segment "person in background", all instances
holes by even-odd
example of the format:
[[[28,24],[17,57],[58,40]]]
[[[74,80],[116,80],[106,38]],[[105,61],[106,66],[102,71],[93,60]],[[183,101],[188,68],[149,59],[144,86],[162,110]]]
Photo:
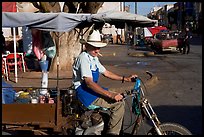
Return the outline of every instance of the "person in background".
[[[192,37],[191,33],[188,27],[186,27],[185,32],[184,39],[184,43],[183,47],[184,45],[183,50],[183,54],[187,53],[187,55],[190,51],[190,40]],[[186,49],[187,47],[187,51],[186,53]]]
[[[82,52],[76,59],[73,65],[73,84],[76,91],[76,96],[83,105],[89,109],[94,106],[100,106],[100,107],[109,109],[111,111],[110,118],[108,125],[107,135],[108,134],[115,135],[119,135],[122,125],[122,123],[124,115],[125,107],[125,103],[121,94],[117,92],[109,91],[108,88],[101,87],[101,86],[97,84],[100,74],[110,79],[124,82],[131,82],[131,78],[136,77],[138,76],[135,74],[127,77],[118,75],[106,69],[100,62],[98,57],[96,56],[100,55],[100,48],[104,47],[108,44],[101,42],[101,39],[99,31],[94,30],[88,38],[87,41],[81,39],[81,43],[86,45],[85,46],[85,51]]]
[[[6,51],[6,43],[5,38],[3,34],[3,30],[2,33],[1,39],[2,43],[2,53],[4,53],[5,55]]]
[[[123,42],[121,38],[121,29],[117,29],[116,31],[117,37],[116,43],[119,44],[119,40],[121,45]]]

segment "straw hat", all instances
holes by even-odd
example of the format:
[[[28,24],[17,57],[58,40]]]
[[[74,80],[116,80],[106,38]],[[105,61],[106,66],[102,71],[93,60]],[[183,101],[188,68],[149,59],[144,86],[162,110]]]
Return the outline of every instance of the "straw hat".
[[[108,44],[107,43],[103,43],[101,40],[101,38],[99,30],[93,30],[93,31],[88,37],[86,42],[84,39],[80,40],[80,43],[85,44],[87,43],[95,47],[104,47]]]

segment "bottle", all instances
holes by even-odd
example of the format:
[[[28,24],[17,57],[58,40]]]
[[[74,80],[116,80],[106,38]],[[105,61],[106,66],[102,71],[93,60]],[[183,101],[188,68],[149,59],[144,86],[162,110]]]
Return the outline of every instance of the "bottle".
[[[39,98],[37,94],[36,90],[33,90],[31,97],[31,102],[32,104],[36,104],[39,103]]]
[[[45,103],[49,103],[50,94],[47,92],[45,95]]]
[[[48,72],[44,72],[43,70],[42,74],[42,78],[41,83],[42,90],[41,88],[40,93],[42,95],[46,95],[47,92],[48,94],[47,86],[48,88]]]

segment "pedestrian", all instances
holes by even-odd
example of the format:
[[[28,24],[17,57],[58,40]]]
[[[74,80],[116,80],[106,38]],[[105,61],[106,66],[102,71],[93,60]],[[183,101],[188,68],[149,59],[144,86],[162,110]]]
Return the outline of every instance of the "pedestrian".
[[[2,53],[4,53],[5,55],[6,51],[6,43],[5,38],[3,34],[3,30],[2,33],[1,39],[2,43]]]
[[[119,43],[119,40],[122,45],[121,33],[121,29],[116,29],[117,38],[116,41],[117,39],[116,43],[118,44],[119,44],[118,41]]]
[[[108,124],[107,134],[110,134],[119,135],[120,131],[122,127],[122,123],[124,115],[125,107],[125,103],[121,94],[117,92],[109,91],[108,88],[101,87],[97,82],[98,82],[100,74],[110,79],[124,82],[131,82],[131,78],[136,77],[138,76],[136,74],[128,77],[118,75],[108,70],[101,64],[99,60],[98,55],[100,55],[100,48],[104,47],[108,44],[102,43],[101,40],[99,31],[94,30],[88,37],[87,41],[83,40],[80,42],[85,45],[85,51],[82,52],[76,59],[73,65],[73,84],[75,88],[76,92],[76,96],[79,100],[85,107],[90,108],[94,106],[101,106],[99,107],[110,109],[111,113],[110,116],[110,120]]]
[[[184,38],[183,49],[183,54],[187,53],[187,55],[190,51],[190,40],[192,37],[191,33],[188,27],[186,27],[185,32]],[[187,51],[186,53],[186,49],[187,47]]]

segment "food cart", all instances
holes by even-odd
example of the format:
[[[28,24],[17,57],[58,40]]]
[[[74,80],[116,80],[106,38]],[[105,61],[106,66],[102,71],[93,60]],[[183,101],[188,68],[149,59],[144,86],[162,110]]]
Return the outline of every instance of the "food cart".
[[[53,103],[35,103],[37,104],[27,102],[25,103],[2,104],[2,130],[6,132],[15,131],[32,131],[31,133],[35,135],[47,135],[52,134],[50,135],[63,134],[67,134],[67,129],[71,128],[72,124],[69,122],[74,119],[78,118],[74,115],[72,115],[69,106],[66,106],[70,103],[64,102],[66,98],[67,102],[68,101],[70,96],[69,92],[70,94],[71,89],[61,89],[59,94],[55,94],[53,98],[54,98],[55,102]],[[23,90],[25,91],[28,89],[20,87],[22,88],[17,87],[19,88],[13,88],[16,89],[14,90],[19,92]],[[57,93],[57,89],[48,89],[49,92],[53,93]],[[33,89],[32,87],[32,90],[35,90],[39,88]]]

